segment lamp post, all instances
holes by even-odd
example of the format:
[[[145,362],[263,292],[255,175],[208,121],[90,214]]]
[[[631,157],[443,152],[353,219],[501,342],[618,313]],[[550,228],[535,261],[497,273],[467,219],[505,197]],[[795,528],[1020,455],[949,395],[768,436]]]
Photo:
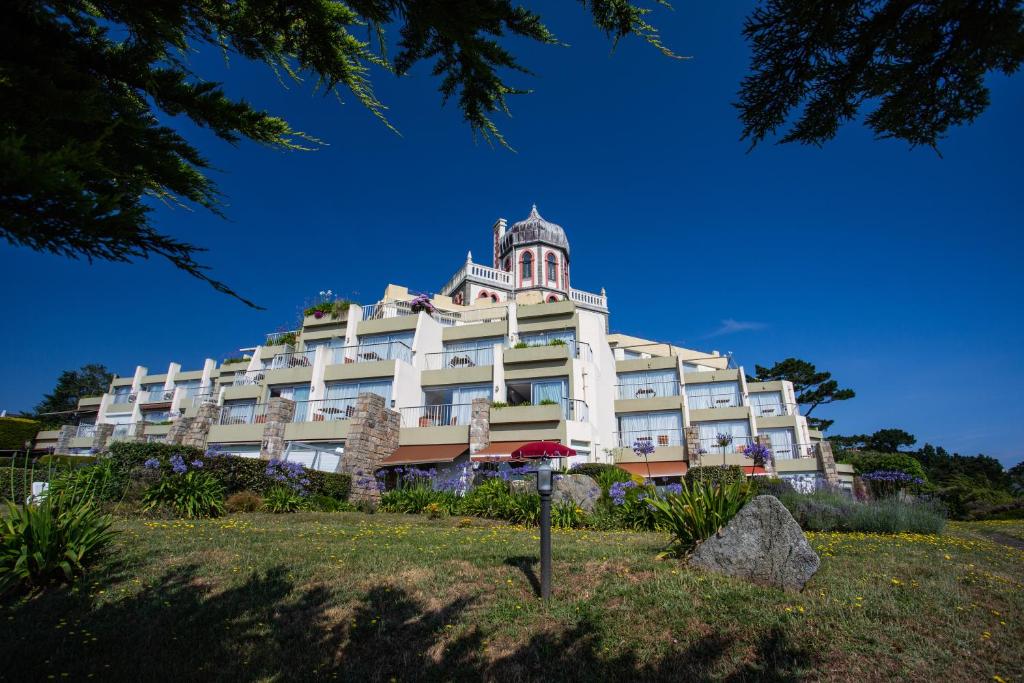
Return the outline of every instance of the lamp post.
[[[537,486],[541,502],[540,515],[541,592],[541,597],[545,600],[550,599],[551,587],[552,560],[551,553],[551,500],[553,475],[549,459],[545,457],[540,459],[540,463],[537,472],[538,477]]]

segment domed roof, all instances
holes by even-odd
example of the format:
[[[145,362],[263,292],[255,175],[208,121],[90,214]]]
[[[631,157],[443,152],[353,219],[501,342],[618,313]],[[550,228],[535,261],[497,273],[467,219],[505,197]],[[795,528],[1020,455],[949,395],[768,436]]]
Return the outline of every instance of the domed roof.
[[[562,249],[569,254],[569,244],[565,232],[561,226],[546,220],[540,215],[535,204],[534,204],[528,217],[513,224],[506,233],[501,243],[501,249],[503,253],[509,251],[516,245],[542,242]]]

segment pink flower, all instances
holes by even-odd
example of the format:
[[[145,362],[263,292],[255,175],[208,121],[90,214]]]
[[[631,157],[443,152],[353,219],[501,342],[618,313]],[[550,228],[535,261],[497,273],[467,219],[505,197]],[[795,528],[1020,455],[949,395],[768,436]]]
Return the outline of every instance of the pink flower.
[[[318,310],[314,312],[314,318],[319,319],[320,319],[324,316],[324,312],[320,310]]]

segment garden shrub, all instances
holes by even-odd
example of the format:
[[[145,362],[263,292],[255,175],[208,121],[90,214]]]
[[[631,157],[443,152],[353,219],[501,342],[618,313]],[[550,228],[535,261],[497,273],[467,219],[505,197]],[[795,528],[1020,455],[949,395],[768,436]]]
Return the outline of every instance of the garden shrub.
[[[36,461],[37,467],[76,467],[89,465],[97,462],[98,457],[94,455],[75,455],[53,454],[49,454],[39,457]]]
[[[657,496],[654,486],[637,484],[634,480],[614,483],[609,490],[609,496],[616,521],[616,526],[638,531],[655,529],[656,523],[654,511],[648,503],[648,500]]]
[[[1018,498],[1010,502],[992,505],[979,505],[971,507],[968,511],[966,517],[970,520],[1013,520],[1024,519],[1024,498]]]
[[[588,517],[585,511],[572,501],[563,501],[565,502],[555,503],[552,507],[552,525],[557,528],[578,528],[587,526],[588,522]]]
[[[654,526],[670,532],[673,536],[672,547],[675,553],[681,555],[690,551],[699,543],[709,537],[731,520],[752,496],[752,489],[744,481],[735,481],[718,485],[707,480],[685,483],[663,497],[649,496],[645,501],[653,510]]]
[[[779,496],[780,501],[786,506],[802,528],[808,531],[841,531],[891,533],[910,532],[928,534],[940,533],[945,524],[945,517],[941,508],[932,502],[891,498],[866,502],[855,501],[843,493],[826,489],[809,494],[796,493]]]
[[[771,495],[777,497],[790,494],[794,494],[797,492],[789,481],[776,477],[757,476],[751,478],[748,482],[751,488],[753,495]]]
[[[264,500],[260,495],[252,491],[245,490],[233,493],[225,499],[225,509],[229,512],[233,513],[244,512],[248,513],[260,511],[264,504]]]
[[[617,465],[604,463],[581,463],[570,468],[567,473],[570,474],[580,474],[588,476],[597,480],[598,476],[605,472],[623,473],[628,477],[628,473]]]
[[[842,462],[853,465],[856,474],[860,475],[865,473],[877,471],[899,471],[911,476],[927,481],[927,477],[920,461],[908,454],[896,453],[883,453],[871,451],[846,451],[841,457]]]
[[[41,426],[40,422],[31,419],[6,416],[0,418],[0,451],[26,451],[25,442],[34,442]]]
[[[0,500],[10,500],[19,504],[24,502],[31,492],[31,484],[36,481],[48,481],[50,472],[45,468],[1,467],[0,472]]]
[[[1011,504],[1018,499],[1005,490],[993,488],[987,480],[981,480],[962,474],[950,477],[934,488],[935,493],[945,504],[951,517],[958,519],[967,519],[972,518],[972,510]]]
[[[712,484],[729,483],[746,480],[743,470],[740,466],[732,465],[734,466],[697,466],[689,468],[685,476],[685,482],[692,485],[696,481],[706,482]]]
[[[209,473],[195,470],[181,473],[174,473],[163,477],[155,484],[145,491],[142,497],[143,510],[148,511],[164,507],[173,510],[177,515],[188,518],[217,517],[224,513],[224,487]]]
[[[6,514],[0,516],[0,596],[18,587],[34,588],[56,581],[71,582],[85,571],[86,565],[108,546],[117,532],[111,529],[111,516],[102,514],[91,496],[81,496],[73,499],[59,494],[47,495],[39,504],[17,506],[8,500]]]
[[[291,513],[296,512],[304,506],[304,501],[302,496],[293,488],[285,485],[279,485],[270,489],[267,493],[264,502],[264,506],[266,510],[272,513]]]
[[[93,496],[98,501],[107,501],[116,500],[120,498],[124,489],[117,470],[114,464],[108,460],[104,460],[89,466],[55,470],[51,473],[49,493],[65,494],[71,497],[86,495]]]

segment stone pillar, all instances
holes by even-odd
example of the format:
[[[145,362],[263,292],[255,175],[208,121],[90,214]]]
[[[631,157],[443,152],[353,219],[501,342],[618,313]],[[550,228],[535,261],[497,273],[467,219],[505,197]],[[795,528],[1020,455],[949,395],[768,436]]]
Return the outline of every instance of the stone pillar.
[[[186,446],[191,446],[202,449],[205,447],[211,425],[218,419],[220,412],[220,406],[215,403],[203,403],[199,408],[197,413],[186,428],[180,443]]]
[[[775,477],[776,475],[774,464],[774,453],[773,456],[765,462],[764,469],[769,477]],[[759,435],[756,437],[757,443],[771,450],[772,446],[770,436],[766,435]]]
[[[60,427],[54,452],[66,454],[70,452],[70,443],[77,433],[77,427],[74,425],[64,425]]]
[[[830,487],[839,487],[840,481],[835,461],[830,442],[823,440],[816,445],[816,452],[819,465],[822,469],[827,482]]]
[[[166,437],[166,443],[180,445],[192,424],[194,420],[194,418],[181,415],[175,419],[170,428]]]
[[[684,427],[685,453],[685,458],[689,467],[701,466],[699,430],[696,426]]]
[[[354,414],[351,420],[344,455],[339,464],[339,470],[352,476],[351,501],[367,501],[374,504],[379,503],[380,495],[374,475],[382,460],[396,451],[399,445],[400,418],[398,412],[386,408],[384,398],[376,394],[363,393],[358,396]]]
[[[280,459],[284,453],[285,443],[285,427],[292,421],[295,411],[295,401],[286,398],[276,397],[269,400],[266,411],[266,421],[264,429],[260,455],[261,459]]]
[[[490,399],[479,398],[473,400],[471,406],[471,417],[469,431],[469,440],[470,454],[474,454],[487,447],[490,443],[490,429],[489,422],[491,403]]]
[[[110,424],[96,424],[95,429],[92,448],[94,452],[98,453],[105,450],[108,443],[113,433],[114,425]]]
[[[141,420],[134,423],[132,429],[132,440],[136,442],[145,442],[145,431],[146,423]]]

